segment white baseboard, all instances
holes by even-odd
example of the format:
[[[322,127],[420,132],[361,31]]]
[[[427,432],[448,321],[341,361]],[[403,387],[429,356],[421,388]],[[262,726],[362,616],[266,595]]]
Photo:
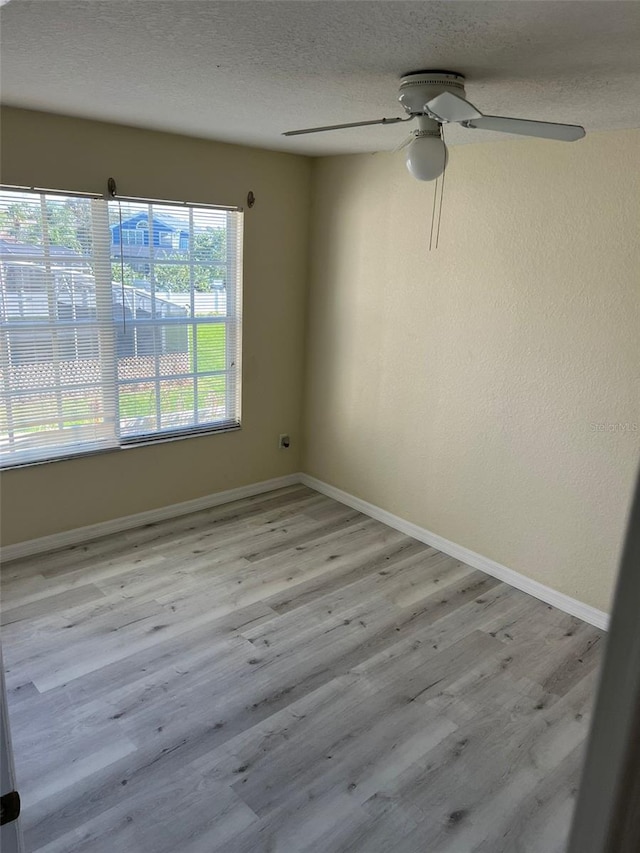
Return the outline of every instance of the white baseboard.
[[[546,586],[498,563],[346,492],[306,474],[296,473],[215,493],[191,500],[155,509],[2,547],[2,563],[82,543],[114,533],[173,518],[300,483],[355,509],[438,550],[494,577],[596,627],[607,630],[609,621],[608,614]]]
[[[138,513],[6,546],[1,549],[2,563],[20,558],[34,555],[89,541],[114,533],[181,516],[237,500],[261,494],[301,482],[301,474],[296,473],[215,493],[191,500]]]
[[[300,474],[300,481],[307,486],[363,513],[478,570],[482,571],[563,611],[603,630],[608,630],[609,617],[607,613],[585,604],[479,554],[446,539],[426,529],[405,520],[381,508],[306,474]]]

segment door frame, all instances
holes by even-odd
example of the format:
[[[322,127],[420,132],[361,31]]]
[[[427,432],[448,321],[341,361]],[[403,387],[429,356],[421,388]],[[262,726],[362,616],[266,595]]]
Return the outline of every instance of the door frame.
[[[0,795],[4,796],[16,790],[16,781],[10,732],[3,661],[1,643],[0,645]],[[3,853],[24,853],[24,846],[19,817],[18,818],[0,827],[0,846]]]
[[[639,471],[630,514],[617,584],[612,615],[576,808],[567,853],[636,853],[640,848],[640,475]]]

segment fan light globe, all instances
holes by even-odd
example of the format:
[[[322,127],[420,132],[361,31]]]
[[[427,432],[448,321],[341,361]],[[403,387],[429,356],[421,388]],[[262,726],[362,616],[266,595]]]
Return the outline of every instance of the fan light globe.
[[[448,153],[444,142],[439,135],[419,135],[407,146],[406,161],[407,167],[412,176],[419,180],[426,181],[433,181],[443,174],[448,158]]]

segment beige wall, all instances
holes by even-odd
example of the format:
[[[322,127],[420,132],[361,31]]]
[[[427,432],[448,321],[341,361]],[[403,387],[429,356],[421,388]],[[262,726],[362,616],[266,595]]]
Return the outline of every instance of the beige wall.
[[[114,175],[122,195],[243,205],[250,189],[258,197],[254,209],[245,211],[244,264],[243,429],[238,432],[190,439],[9,471],[2,475],[2,543],[7,544],[185,500],[299,470],[302,361],[306,287],[310,160],[300,157],[28,111],[5,109],[2,113],[2,142],[0,176],[3,183],[78,191],[104,192],[108,176]],[[293,443],[289,452],[277,449],[278,434],[289,431]]]
[[[521,140],[454,147],[447,175],[439,249],[427,252],[433,188],[409,178],[400,157],[386,154],[325,158],[315,166],[307,358],[304,469],[315,476],[556,589],[602,609],[607,609],[640,449],[640,431],[598,431],[592,424],[640,423],[640,130],[595,134],[573,145]]]

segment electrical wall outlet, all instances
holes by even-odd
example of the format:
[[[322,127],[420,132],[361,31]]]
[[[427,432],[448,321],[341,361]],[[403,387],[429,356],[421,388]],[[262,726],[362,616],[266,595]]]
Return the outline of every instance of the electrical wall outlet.
[[[278,445],[280,449],[288,449],[290,446],[290,436],[287,434],[280,434],[279,441]]]

